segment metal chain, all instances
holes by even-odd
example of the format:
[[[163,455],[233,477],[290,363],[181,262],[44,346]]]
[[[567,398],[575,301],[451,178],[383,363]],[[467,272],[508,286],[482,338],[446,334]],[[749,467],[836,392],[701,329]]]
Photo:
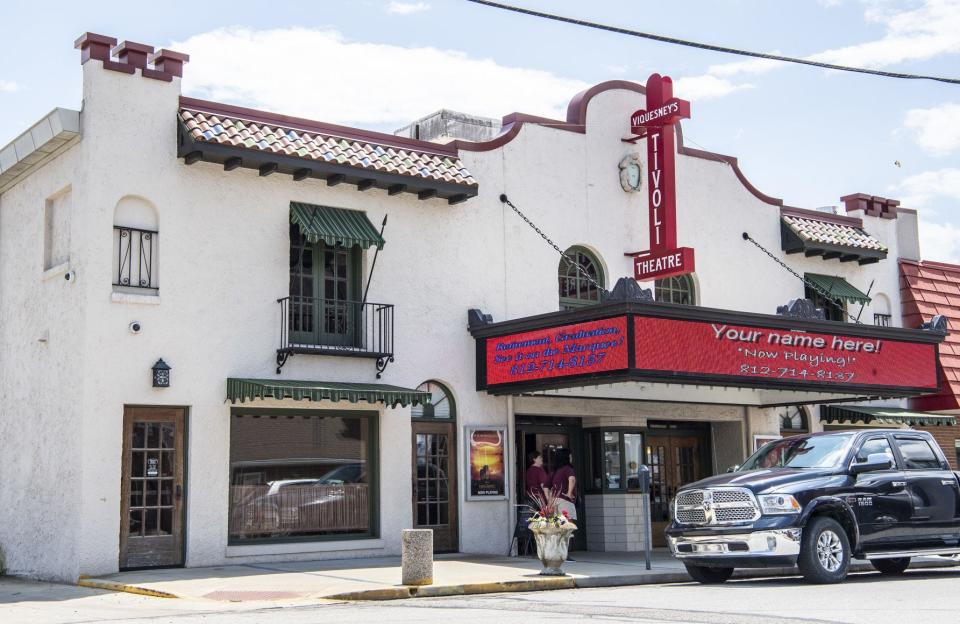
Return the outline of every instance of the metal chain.
[[[754,239],[745,231],[742,235],[744,239],[750,242],[813,290],[823,296],[826,302],[835,307],[856,324],[861,324],[858,318],[846,312],[844,307],[836,303],[832,294],[824,290],[816,284],[808,280],[795,271]]]
[[[524,221],[570,264],[574,266],[582,276],[586,279],[601,292],[606,292],[602,285],[600,284],[584,270],[582,266],[562,250],[537,226],[512,203],[505,194],[500,194],[500,201],[506,204],[516,212],[520,217]]]

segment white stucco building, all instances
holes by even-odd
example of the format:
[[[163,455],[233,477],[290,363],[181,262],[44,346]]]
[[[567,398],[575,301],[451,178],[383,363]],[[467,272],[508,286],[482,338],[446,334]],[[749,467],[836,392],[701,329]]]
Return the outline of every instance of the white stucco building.
[[[401,528],[432,525],[439,550],[504,554],[510,549],[526,452],[571,448],[582,486],[580,547],[603,550],[639,550],[639,496],[631,493],[632,461],[655,465],[655,528],[673,488],[740,462],[760,435],[776,435],[801,405],[885,398],[887,406],[923,390],[915,383],[779,384],[758,373],[720,379],[701,369],[688,378],[638,372],[633,361],[618,373],[551,377],[555,384],[478,389],[478,345],[509,333],[595,321],[595,309],[626,319],[660,317],[849,335],[936,348],[930,332],[901,329],[898,259],[919,260],[916,214],[880,197],[849,196],[838,214],[791,208],[753,188],[732,158],[685,147],[679,136],[676,163],[677,230],[680,244],[696,250],[696,273],[642,284],[666,303],[627,301],[598,304],[599,291],[500,199],[503,194],[607,291],[634,271],[632,253],[649,247],[646,180],[634,193],[623,189],[618,165],[631,153],[647,172],[646,150],[628,142],[631,113],[646,106],[642,85],[609,81],[573,97],[565,121],[509,114],[495,139],[433,143],[181,97],[185,55],[90,34],[82,36],[83,110],[56,110],[0,152],[0,542],[10,572],[67,580],[129,567],[374,556],[399,553]],[[863,326],[774,315],[778,307],[805,296],[807,285],[778,263],[841,296],[829,314],[859,317]],[[487,485],[473,485],[466,455],[470,440],[505,447],[504,461],[488,465]],[[161,360],[169,366],[169,385],[156,387],[152,368]],[[817,412],[804,409],[797,428],[820,428]],[[921,356],[916,367],[936,373],[936,361]]]

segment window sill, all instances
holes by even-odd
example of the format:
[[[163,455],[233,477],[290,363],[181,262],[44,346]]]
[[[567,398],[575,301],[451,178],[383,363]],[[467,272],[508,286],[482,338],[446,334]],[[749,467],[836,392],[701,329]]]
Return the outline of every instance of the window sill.
[[[111,292],[111,301],[115,303],[143,304],[150,305],[159,305],[161,301],[159,294],[151,295],[136,294],[120,292]]]
[[[226,558],[251,556],[296,554],[356,550],[380,549],[386,547],[383,539],[356,539],[354,540],[345,540],[310,542],[238,545],[226,546]]]
[[[69,271],[70,267],[69,260],[44,271],[41,276],[41,281],[47,281],[65,274]]]

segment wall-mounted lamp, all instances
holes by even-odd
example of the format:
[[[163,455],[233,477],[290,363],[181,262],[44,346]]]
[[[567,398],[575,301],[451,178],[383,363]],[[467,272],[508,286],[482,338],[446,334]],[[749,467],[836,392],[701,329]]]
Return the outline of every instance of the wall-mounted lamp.
[[[161,357],[152,367],[153,377],[153,387],[169,387],[170,383],[170,373],[171,367],[164,362]]]

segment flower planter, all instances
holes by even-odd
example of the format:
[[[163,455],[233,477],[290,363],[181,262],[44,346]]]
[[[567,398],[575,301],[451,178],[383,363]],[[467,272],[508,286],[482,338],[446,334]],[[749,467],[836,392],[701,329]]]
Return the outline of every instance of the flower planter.
[[[532,522],[529,528],[535,537],[538,557],[543,567],[540,574],[546,576],[565,576],[562,567],[568,556],[568,546],[575,529],[569,522],[566,526],[559,527],[545,523],[541,527]]]

